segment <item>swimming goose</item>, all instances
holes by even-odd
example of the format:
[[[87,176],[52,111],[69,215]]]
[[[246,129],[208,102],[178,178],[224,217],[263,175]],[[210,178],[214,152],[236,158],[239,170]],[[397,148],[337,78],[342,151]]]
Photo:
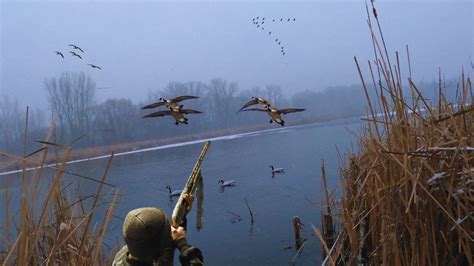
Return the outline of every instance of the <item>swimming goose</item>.
[[[149,114],[145,116],[142,118],[155,117],[173,116],[176,121],[175,120],[175,125],[178,125],[179,123],[188,124],[188,120],[185,116],[185,114],[198,114],[203,112],[189,109],[180,109],[176,111],[174,110],[164,111],[160,111]]]
[[[172,199],[172,197],[177,197],[181,195],[182,190],[178,190],[172,191],[170,186],[168,184],[166,187],[169,191],[169,195]]]
[[[279,109],[272,107],[269,106],[265,109],[261,109],[253,108],[242,110],[245,111],[253,111],[266,112],[271,118],[272,119],[268,122],[270,123],[274,122],[283,126],[285,122],[281,117],[282,114],[286,114],[296,112],[301,112],[306,110],[304,109],[289,108],[287,109]]]
[[[233,180],[226,181],[222,180],[219,180],[218,183],[218,185],[219,183],[221,187],[226,187],[235,186],[235,181]]]
[[[266,108],[272,105],[266,100],[262,98],[256,97],[252,97],[252,100],[251,100],[245,104],[244,105],[239,111],[239,112],[250,106],[254,105],[259,104],[263,106],[263,108]]]
[[[271,169],[272,173],[272,174],[279,173],[284,173],[285,169],[283,168],[274,168],[273,164],[272,166],[271,164],[270,167],[272,170]]]
[[[64,58],[64,57],[63,53],[59,52],[60,51],[55,51],[56,55],[58,55],[62,57],[63,60]]]
[[[183,107],[183,105],[179,105],[178,102],[179,102],[190,99],[195,99],[200,97],[194,96],[189,96],[185,95],[183,96],[179,96],[172,99],[160,98],[159,97],[159,102],[147,105],[141,108],[142,109],[152,109],[163,105],[167,106],[170,110],[177,111]]]
[[[85,52],[81,49],[81,48],[76,45],[72,44],[69,44],[69,46],[74,47],[72,48],[80,51],[83,53]]]
[[[72,54],[72,55],[77,57],[81,59],[82,61],[82,57],[78,54],[72,51],[69,52]]]

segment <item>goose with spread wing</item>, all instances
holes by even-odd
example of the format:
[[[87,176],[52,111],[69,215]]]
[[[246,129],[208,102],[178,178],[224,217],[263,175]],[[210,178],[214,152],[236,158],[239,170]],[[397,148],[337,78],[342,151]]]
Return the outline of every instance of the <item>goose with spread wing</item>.
[[[183,106],[184,105],[179,105],[179,102],[190,99],[195,99],[200,97],[194,96],[182,95],[184,96],[179,96],[172,99],[161,98],[160,97],[158,102],[147,105],[141,108],[144,109],[152,109],[157,107],[164,106],[168,107],[171,110],[176,111],[180,110]]]
[[[260,104],[264,108],[270,107],[271,105],[268,100],[258,97],[252,97],[252,100],[249,101],[240,108],[239,112],[244,110],[246,108],[250,106]]]
[[[305,109],[292,108],[284,109],[279,109],[272,107],[269,106],[265,109],[252,108],[243,110],[244,111],[253,111],[266,112],[271,118],[272,119],[268,122],[270,123],[274,122],[282,126],[284,126],[285,122],[282,118],[282,115],[290,113],[299,112],[305,111]]]
[[[203,112],[189,109],[180,109],[176,111],[175,110],[161,111],[155,112],[147,115],[142,118],[157,117],[172,116],[175,120],[175,125],[178,125],[179,123],[188,124],[188,119],[184,116],[187,114],[198,114]]]

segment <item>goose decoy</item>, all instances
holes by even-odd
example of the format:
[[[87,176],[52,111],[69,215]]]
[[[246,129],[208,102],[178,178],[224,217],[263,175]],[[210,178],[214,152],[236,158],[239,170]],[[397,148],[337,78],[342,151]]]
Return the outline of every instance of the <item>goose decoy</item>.
[[[256,97],[252,97],[252,100],[248,101],[244,106],[239,109],[239,112],[250,106],[254,105],[259,104],[263,106],[263,108],[266,108],[272,105],[266,100],[262,98]]]
[[[299,112],[305,111],[305,109],[288,108],[289,109],[279,109],[272,107],[269,106],[265,109],[261,109],[253,108],[242,110],[245,111],[253,111],[266,112],[271,118],[272,119],[268,122],[270,123],[274,122],[282,126],[284,126],[285,122],[282,118],[281,115],[290,113]]]
[[[82,61],[82,57],[76,53],[72,51],[69,52],[72,54],[72,55],[77,57],[81,59]]]
[[[55,51],[55,54],[61,56],[62,58],[63,60],[64,58],[64,57],[63,53],[59,52],[60,51]]]
[[[171,198],[175,197],[179,197],[181,194],[182,190],[178,190],[172,191],[170,186],[168,184],[166,187],[169,191],[169,197]]]
[[[185,116],[185,114],[198,114],[203,112],[187,109],[180,109],[178,110],[160,111],[149,114],[145,116],[142,118],[157,117],[172,116],[175,120],[175,125],[177,125],[180,123],[184,124],[188,124],[188,120]]]
[[[272,165],[270,165],[270,166],[272,173],[282,173],[286,170],[283,168],[276,168]]]
[[[96,65],[92,64],[88,64],[90,67],[102,70],[102,68]]]
[[[257,16],[257,21],[259,18],[259,16]]]
[[[260,25],[257,25],[257,29],[259,26]]]
[[[263,26],[262,29],[263,30],[264,30]]]
[[[74,47],[72,48],[80,51],[83,53],[85,52],[81,49],[81,48],[76,45],[72,44],[69,44],[70,47]]]
[[[177,111],[183,107],[184,106],[177,103],[185,100],[192,99],[200,98],[196,96],[192,96],[182,95],[184,96],[179,96],[172,99],[161,98],[160,97],[158,102],[147,105],[141,108],[142,109],[151,109],[165,105],[166,106],[171,110]]]
[[[236,184],[235,185],[235,180],[233,180],[225,181],[221,179],[221,180],[218,181],[218,185],[219,183],[221,187],[226,187],[235,186]]]

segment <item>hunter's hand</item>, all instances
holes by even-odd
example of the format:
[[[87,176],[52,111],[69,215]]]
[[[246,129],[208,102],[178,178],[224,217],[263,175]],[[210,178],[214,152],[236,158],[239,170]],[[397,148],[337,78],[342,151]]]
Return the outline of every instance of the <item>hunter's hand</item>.
[[[184,201],[187,205],[187,213],[189,213],[192,207],[192,205],[194,198],[192,194],[184,194],[183,197]]]
[[[185,227],[180,226],[177,228],[173,228],[175,227],[171,226],[171,234],[173,241],[178,241],[178,240],[186,237],[186,232],[184,228]]]

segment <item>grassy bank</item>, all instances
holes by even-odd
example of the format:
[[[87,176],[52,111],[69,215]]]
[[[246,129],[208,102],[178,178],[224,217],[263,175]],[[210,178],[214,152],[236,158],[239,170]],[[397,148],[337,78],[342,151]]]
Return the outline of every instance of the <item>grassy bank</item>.
[[[448,101],[444,96],[440,72],[438,92],[439,98],[435,101],[425,100],[412,80],[408,49],[406,51],[409,76],[403,79],[399,54],[389,57],[376,11],[374,6],[368,14],[376,59],[368,64],[369,74],[364,75],[356,58],[355,62],[367,95],[367,87],[370,82],[377,90],[378,99],[368,99],[368,119],[364,130],[359,136],[359,152],[348,156],[341,172],[342,186],[342,198],[337,201],[330,200],[333,212],[340,214],[337,220],[338,233],[332,237],[336,239],[333,246],[322,236],[327,257],[325,262],[330,265],[336,264],[345,265],[365,264],[370,265],[474,265],[474,131],[474,110],[471,80],[461,73],[456,101]],[[390,62],[395,57],[396,62]],[[407,87],[410,93],[406,95]]]

